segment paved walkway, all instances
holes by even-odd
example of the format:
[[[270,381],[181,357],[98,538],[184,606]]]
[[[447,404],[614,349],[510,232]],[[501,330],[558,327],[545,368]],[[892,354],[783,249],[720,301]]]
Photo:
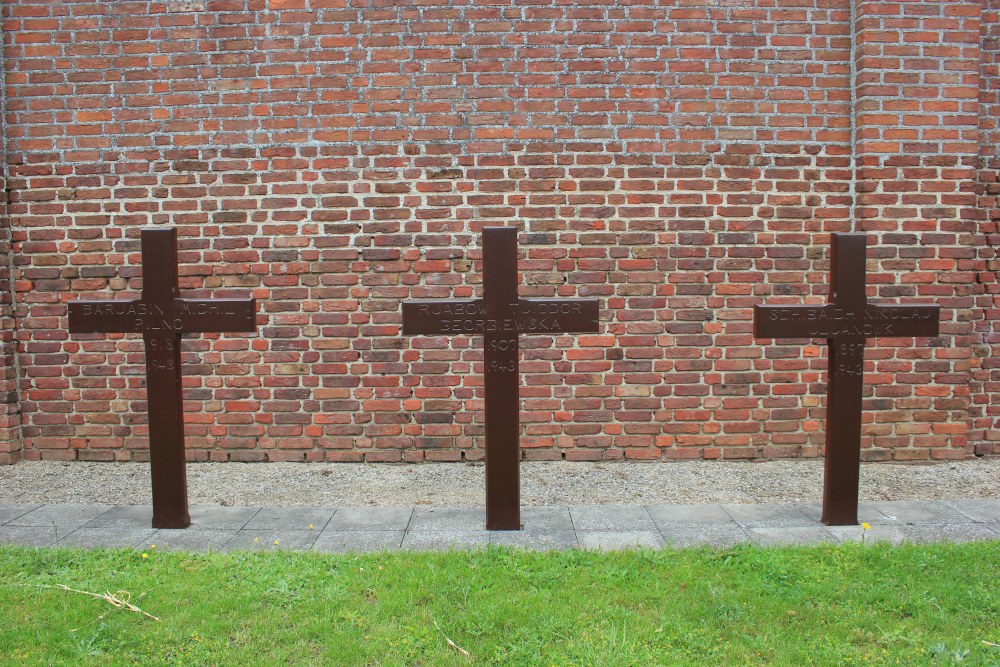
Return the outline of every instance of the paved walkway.
[[[819,523],[819,505],[701,505],[542,507],[522,509],[523,531],[485,531],[483,509],[403,508],[306,508],[197,506],[191,508],[192,526],[184,530],[157,530],[150,528],[150,506],[71,505],[0,505],[0,544],[47,546],[122,547],[195,550],[284,549],[332,552],[408,549],[421,550],[482,547],[490,544],[509,545],[533,549],[620,549],[641,546],[657,548],[701,545],[728,546],[748,541],[763,545],[858,541],[906,542],[1000,540],[1000,499],[862,503],[858,518],[872,526],[867,532],[861,526],[827,527]]]

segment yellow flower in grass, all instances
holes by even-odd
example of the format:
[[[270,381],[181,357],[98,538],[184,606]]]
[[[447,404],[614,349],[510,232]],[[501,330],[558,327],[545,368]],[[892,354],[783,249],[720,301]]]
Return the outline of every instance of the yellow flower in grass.
[[[862,522],[861,524],[862,528],[866,531],[872,528],[870,524],[866,522]]]
[[[141,556],[142,559],[148,559],[148,553],[142,553]]]

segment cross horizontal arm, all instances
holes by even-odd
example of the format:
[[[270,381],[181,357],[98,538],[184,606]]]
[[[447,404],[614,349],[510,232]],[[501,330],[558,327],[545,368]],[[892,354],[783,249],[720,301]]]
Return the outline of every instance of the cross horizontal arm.
[[[851,336],[866,338],[883,337],[937,336],[939,328],[939,305],[890,305],[869,304],[858,311],[841,308],[831,303],[823,306],[793,305],[755,305],[754,318],[754,338],[836,338]]]
[[[411,301],[403,303],[403,335],[433,335],[438,334],[481,333],[485,326],[485,305],[481,299],[474,300],[434,301]]]
[[[207,300],[189,299],[175,299],[174,306],[175,314],[181,321],[181,331],[185,333],[192,332],[256,332],[256,305],[254,299],[211,299]]]
[[[69,329],[70,333],[137,333],[143,331],[143,318],[157,313],[146,304],[138,300],[96,300],[94,301],[77,301],[68,303]]]

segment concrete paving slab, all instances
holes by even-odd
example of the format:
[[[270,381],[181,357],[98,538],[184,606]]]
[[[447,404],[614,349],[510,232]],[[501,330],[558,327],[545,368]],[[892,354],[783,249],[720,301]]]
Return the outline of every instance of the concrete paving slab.
[[[868,523],[875,524],[905,525],[911,523],[951,523],[969,521],[959,511],[944,501],[890,501],[872,503],[873,507],[883,514],[885,518],[874,518]]]
[[[905,525],[898,527],[904,536],[905,541],[917,543],[925,543],[946,541],[959,542],[979,541],[1000,539],[1000,533],[993,529],[990,524],[969,522],[967,523],[937,524]]]
[[[858,506],[858,526],[862,522],[866,522],[871,523],[885,520],[885,515],[876,509],[873,503],[867,502],[861,502]],[[796,505],[810,520],[816,523],[820,523],[822,512],[822,506],[820,502],[814,503],[807,503]]]
[[[755,543],[764,546],[805,545],[823,543],[834,543],[840,541],[837,536],[822,526],[760,526],[758,527],[747,527],[746,532]]]
[[[750,538],[744,529],[733,522],[727,524],[708,524],[702,525],[673,523],[662,526],[660,532],[667,547],[680,548],[700,546],[709,546],[721,548],[726,548],[741,544],[750,542]]]
[[[310,549],[320,534],[319,530],[275,529],[252,529],[248,528],[236,532],[225,546],[225,550],[267,551],[290,550],[301,551]]]
[[[949,500],[947,504],[963,515],[976,522],[991,522],[1000,521],[1000,499],[958,499],[954,500]]]
[[[254,507],[194,506],[190,508],[191,526],[186,530],[238,530],[244,528],[249,521],[259,512],[261,508]]]
[[[407,532],[403,539],[402,548],[415,551],[483,548],[490,544],[490,532],[485,530],[427,530],[415,531],[411,530]]]
[[[575,548],[579,546],[576,532],[572,530],[527,529],[519,531],[495,531],[490,534],[490,545],[505,546],[533,550],[562,550]]]
[[[61,536],[54,527],[22,526],[7,526],[0,526],[0,545],[4,544],[35,547],[52,547]]]
[[[409,531],[485,531],[485,509],[460,509],[440,508],[436,509],[426,508],[418,508],[413,510],[409,526]]]
[[[370,507],[363,507],[359,508],[340,508],[328,524],[328,528],[332,530],[395,531],[403,531],[408,527],[413,512],[412,508]]]
[[[664,505],[650,506],[646,508],[649,515],[659,529],[674,524],[697,524],[701,525],[710,524],[735,524],[734,519],[718,504],[684,504],[680,505]]]
[[[63,547],[104,548],[136,547],[151,537],[156,531],[151,528],[111,527],[91,528],[84,526],[71,533],[57,542],[56,546]]]
[[[885,542],[895,545],[905,542],[905,536],[900,526],[880,524],[871,524],[871,528],[866,531],[860,526],[830,526],[826,529],[836,536],[839,541],[870,544]]]
[[[730,504],[722,506],[726,512],[739,524],[744,527],[802,527],[811,526],[816,523],[799,508],[793,505],[737,505]]]
[[[484,547],[491,544],[534,549],[615,549],[702,546],[726,547],[752,540],[761,544],[812,544],[822,542],[874,542],[1000,540],[1000,519],[992,513],[999,503],[993,499],[971,500],[862,503],[859,516],[872,526],[867,532],[860,526],[825,527],[819,524],[819,503],[762,506],[709,504],[665,506],[531,507],[522,509],[523,531],[486,531],[484,508],[274,508],[201,506],[192,508],[193,527],[182,530],[152,530],[150,506],[1,505],[9,522],[0,526],[0,542],[36,546],[98,546],[196,550],[263,549],[312,549],[325,552],[370,551],[401,548],[423,550]]]
[[[39,504],[0,504],[0,525],[3,525],[22,516],[27,513],[39,507]]]
[[[636,531],[657,532],[657,528],[644,506],[581,506],[569,508],[576,531]]]
[[[138,506],[115,506],[85,524],[82,528],[93,529],[152,529],[152,517],[153,511],[151,505],[140,505]]]
[[[277,507],[264,507],[245,524],[244,530],[305,530],[322,531],[326,526],[337,510],[333,508]]]
[[[320,534],[311,549],[319,552],[336,553],[344,553],[348,552],[361,553],[399,550],[404,536],[404,531],[397,530],[354,531],[326,530]]]
[[[168,529],[159,529],[140,543],[139,548],[144,549],[151,549],[153,544],[159,550],[210,551],[221,551],[237,532],[233,530],[226,530],[218,529],[214,530]]]
[[[664,546],[663,537],[656,530],[624,530],[620,531],[598,530],[577,530],[577,537],[581,548],[606,551],[632,549],[639,547],[660,548]]]
[[[61,537],[80,527],[111,509],[111,505],[92,505],[66,504],[64,505],[43,505],[10,521],[6,525],[15,526],[57,527]]]
[[[521,520],[524,531],[574,531],[574,523],[569,509],[565,507],[531,507],[521,509]]]

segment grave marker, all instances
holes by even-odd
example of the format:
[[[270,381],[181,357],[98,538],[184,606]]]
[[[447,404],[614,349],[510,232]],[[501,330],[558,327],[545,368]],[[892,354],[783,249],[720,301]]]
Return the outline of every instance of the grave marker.
[[[186,478],[180,356],[181,333],[218,332],[252,332],[256,330],[254,299],[185,299],[178,296],[177,236],[175,228],[142,228],[141,247],[143,284],[141,298],[127,301],[77,301],[69,303],[69,329],[71,333],[142,333],[145,346],[148,413],[154,528],[184,528],[190,525]]]
[[[479,334],[484,336],[486,461],[486,527],[490,530],[517,530],[521,528],[519,506],[519,355],[518,338],[520,334],[596,332],[598,327],[599,303],[597,299],[517,298],[517,229],[513,227],[488,227],[483,229],[484,295],[483,299],[419,301],[405,302],[403,306],[403,335]]]
[[[753,334],[755,338],[826,338],[829,350],[824,484],[821,521],[827,525],[857,525],[864,349],[867,337],[938,336],[940,306],[923,304],[916,305],[868,304],[865,293],[866,234],[860,233],[832,233],[831,238],[830,292],[827,305],[755,305]]]

